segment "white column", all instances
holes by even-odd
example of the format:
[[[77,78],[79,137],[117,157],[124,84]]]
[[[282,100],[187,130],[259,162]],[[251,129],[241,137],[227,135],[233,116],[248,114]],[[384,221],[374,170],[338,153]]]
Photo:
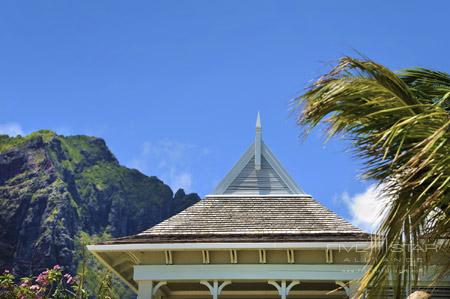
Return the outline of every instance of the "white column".
[[[161,286],[166,285],[168,281],[162,281],[158,282],[155,286],[152,281],[139,281],[138,284],[138,298],[136,299],[150,299],[157,298],[161,297],[156,295]]]
[[[214,280],[212,285],[207,281],[200,281],[201,284],[207,286],[211,294],[213,299],[218,299],[219,296],[224,287],[232,283],[230,282],[232,281],[226,281],[222,282],[219,286],[219,282],[216,280]]]
[[[137,299],[152,299],[153,297],[153,282],[151,281],[139,281],[138,284],[138,295]]]
[[[286,299],[287,297],[287,296],[292,288],[297,285],[301,282],[297,280],[291,281],[292,282],[288,285],[286,284],[286,280],[282,280],[280,285],[278,282],[274,281],[268,281],[268,284],[273,285],[277,290],[281,298],[282,299]]]

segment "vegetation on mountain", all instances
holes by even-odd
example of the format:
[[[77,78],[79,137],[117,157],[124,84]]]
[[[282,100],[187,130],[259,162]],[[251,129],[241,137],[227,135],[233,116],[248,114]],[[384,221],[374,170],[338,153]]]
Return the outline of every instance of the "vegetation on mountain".
[[[368,269],[361,281],[360,294],[367,290],[369,298],[377,298],[392,279],[395,298],[405,298],[410,290],[417,284],[420,274],[430,264],[428,248],[434,248],[437,243],[440,247],[438,255],[443,258],[434,278],[434,283],[449,273],[450,231],[450,162],[450,74],[421,68],[406,69],[396,73],[372,61],[343,57],[337,66],[314,83],[309,90],[295,101],[299,110],[299,123],[306,133],[324,121],[328,125],[330,137],[339,134],[352,141],[354,152],[365,164],[364,173],[366,178],[378,181],[383,188],[384,195],[390,199],[384,210],[382,223],[376,234],[382,238],[380,246],[372,252]]]
[[[121,166],[102,139],[88,136],[62,136],[50,131],[39,131],[24,137],[0,135],[0,269],[8,269],[17,276],[28,276],[33,275],[59,264],[65,271],[74,274],[82,270],[79,265],[83,249],[83,245],[88,240],[93,243],[100,238],[119,237],[138,233],[177,213],[201,199],[195,194],[187,194],[181,189],[174,195],[170,187],[154,176],[147,176],[136,170]],[[85,275],[94,275],[92,270],[96,267],[93,260],[88,260],[90,272]],[[97,274],[104,273],[103,269],[98,268]],[[94,280],[88,279],[87,285]]]

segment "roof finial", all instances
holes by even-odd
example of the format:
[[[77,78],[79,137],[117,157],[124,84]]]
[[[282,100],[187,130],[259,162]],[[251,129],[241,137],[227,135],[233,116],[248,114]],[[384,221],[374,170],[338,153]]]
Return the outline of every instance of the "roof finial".
[[[261,134],[261,126],[260,115],[259,111],[258,111],[256,123],[256,127],[255,146],[255,168],[256,170],[260,170],[261,168],[261,145],[262,141]]]
[[[260,112],[258,110],[256,124],[256,129],[261,129],[260,113]]]

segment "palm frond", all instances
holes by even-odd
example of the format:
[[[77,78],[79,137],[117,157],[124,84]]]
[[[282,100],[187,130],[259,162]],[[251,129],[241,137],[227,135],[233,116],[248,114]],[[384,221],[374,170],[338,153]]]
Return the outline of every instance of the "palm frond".
[[[352,141],[355,155],[364,161],[364,177],[376,180],[385,187],[384,192],[392,199],[377,234],[383,237],[383,243],[371,256],[369,269],[361,281],[360,294],[371,285],[369,296],[375,299],[390,280],[395,282],[394,290],[397,298],[404,296],[407,288],[411,288],[417,282],[418,274],[426,265],[426,256],[410,248],[440,241],[446,251],[450,249],[449,242],[440,240],[450,232],[449,220],[450,144],[449,138],[450,118],[450,74],[419,68],[403,70],[397,74],[381,65],[369,60],[360,60],[349,57],[343,57],[337,66],[311,86],[308,91],[294,101],[299,112],[298,124],[308,133],[321,122],[327,122],[329,138],[341,133]],[[449,267],[444,265],[436,279],[449,272]],[[400,245],[404,249],[400,252],[394,251],[391,247]]]

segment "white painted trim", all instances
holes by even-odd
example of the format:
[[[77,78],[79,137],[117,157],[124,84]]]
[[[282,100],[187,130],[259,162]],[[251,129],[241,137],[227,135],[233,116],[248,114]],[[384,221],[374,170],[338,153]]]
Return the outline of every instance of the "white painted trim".
[[[325,251],[326,261],[326,263],[330,264],[333,263],[333,250],[329,248],[328,247]]]
[[[200,284],[204,285],[209,289],[211,296],[212,294],[213,299],[218,299],[218,297],[222,291],[224,287],[232,283],[230,282],[232,281],[225,281],[219,285],[219,282],[216,280],[213,281],[213,285],[211,285],[208,281],[204,280],[200,281]]]
[[[286,287],[286,282],[284,279],[281,283],[281,286],[278,282],[271,280],[267,283],[273,286],[277,289],[278,294],[280,295],[282,299],[285,299],[286,297],[286,291],[285,293]]]
[[[300,281],[296,280],[292,281],[291,282],[287,287],[286,290],[286,294],[288,295],[293,287],[300,284]]]
[[[152,299],[153,297],[153,282],[151,281],[139,281],[138,284],[138,294],[137,299]]]
[[[264,249],[259,249],[259,263],[262,264],[266,264],[266,250]]]
[[[210,259],[209,250],[202,250],[202,260],[203,264],[208,264],[210,263]]]
[[[165,253],[165,261],[167,265],[171,265],[173,262],[172,256],[172,252],[170,250],[166,250]]]
[[[221,295],[225,296],[229,299],[229,296],[240,298],[251,296],[251,298],[259,298],[276,297],[278,293],[277,289],[265,290],[230,290],[224,289]],[[192,298],[197,298],[200,296],[206,296],[210,294],[209,290],[199,291],[201,290],[189,291],[185,290],[179,291],[173,290],[170,294],[175,298],[183,297],[181,296]],[[311,297],[320,296],[321,298],[327,296],[328,290],[291,290],[290,295],[293,296]],[[345,292],[341,290],[336,292],[332,294],[345,296]]]
[[[228,280],[229,281],[225,281],[219,286],[218,291],[219,296],[224,288],[225,287],[228,285],[232,284],[232,281]]]
[[[232,249],[229,251],[230,255],[230,263],[233,264],[237,264],[238,262],[237,250],[236,249]]]
[[[372,244],[369,240],[368,242],[289,242],[267,243],[160,243],[150,244],[146,243],[132,244],[91,245],[87,245],[88,251],[95,252],[122,251],[140,251],[163,250],[203,250],[222,249],[226,250],[235,249],[313,249],[323,249],[356,248],[361,250],[370,248]]]
[[[141,262],[139,258],[135,253],[131,252],[126,252],[126,253],[132,260],[134,264],[140,264]]]
[[[158,291],[162,286],[167,285],[167,281],[161,281],[157,283],[153,288],[153,295],[156,295]]]
[[[339,264],[328,265],[318,264],[305,265],[303,264],[294,265],[242,264],[236,264],[232,265],[144,265],[134,266],[134,275],[133,279],[138,281],[147,280],[187,281],[192,280],[230,280],[234,281],[263,280],[317,280],[321,281],[352,280],[359,279],[363,274],[365,270],[365,265]]]
[[[254,154],[255,146],[254,141],[233,167],[224,178],[217,186],[214,190],[212,194],[223,194],[227,188],[239,174],[243,169],[249,162]]]
[[[218,287],[218,282],[216,281],[213,282],[213,285],[210,284],[209,281],[205,281],[203,280],[199,282],[201,283],[199,284],[206,286],[209,290],[210,294],[215,298],[217,297],[216,291]]]
[[[288,249],[286,250],[287,258],[287,262],[290,264],[294,264],[295,262],[295,254],[293,249]]]
[[[277,281],[268,281],[268,285],[269,284],[273,286],[277,289],[278,293],[281,297],[281,299],[286,299],[287,297],[287,296],[292,288],[297,285],[301,283],[300,282],[299,280],[295,280],[291,282],[287,287],[286,282],[286,280],[282,280],[281,282],[281,286]]]

